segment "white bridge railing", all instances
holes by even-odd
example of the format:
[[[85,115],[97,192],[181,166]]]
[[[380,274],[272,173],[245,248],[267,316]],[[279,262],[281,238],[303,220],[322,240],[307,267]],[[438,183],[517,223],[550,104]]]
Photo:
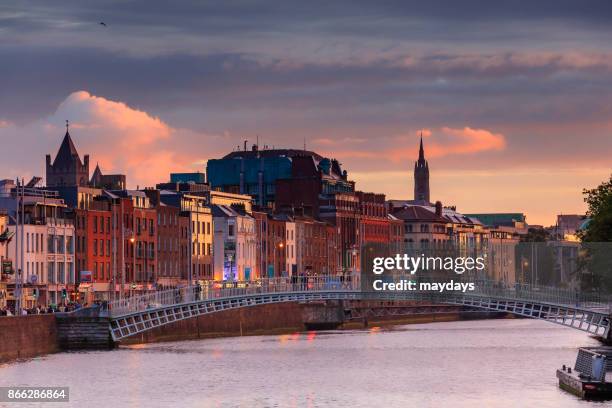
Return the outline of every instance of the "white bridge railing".
[[[197,285],[153,292],[148,294],[133,296],[109,302],[103,307],[110,317],[114,317],[126,315],[173,305],[241,296],[273,294],[277,293],[338,291],[355,292],[360,290],[360,281],[358,275],[349,275],[347,276],[329,276],[266,278],[257,281],[245,282],[212,282],[205,285]]]
[[[605,310],[612,311],[612,299],[597,292],[582,292],[572,289],[525,284],[505,285],[498,282],[490,281],[475,281],[475,290],[473,294],[493,297],[497,298],[510,299],[568,306],[584,309],[596,309],[601,312]]]
[[[403,298],[410,299],[426,299],[443,302],[445,297],[451,296],[455,298],[462,292],[424,292],[420,291],[399,293],[386,291],[384,292],[362,291],[360,275],[348,275],[346,276],[328,276],[267,278],[250,282],[212,282],[205,285],[197,285],[153,292],[148,294],[133,296],[109,302],[103,306],[103,312],[112,317],[117,317],[180,304],[243,296],[306,292],[350,292],[361,293],[364,297],[384,299],[386,294],[393,299]],[[594,311],[601,313],[610,313],[612,302],[596,293],[586,293],[564,288],[555,288],[521,284],[509,285],[503,283],[483,280],[474,282],[475,290],[465,293],[465,295],[560,305]],[[414,279],[414,276],[406,276],[406,279]]]

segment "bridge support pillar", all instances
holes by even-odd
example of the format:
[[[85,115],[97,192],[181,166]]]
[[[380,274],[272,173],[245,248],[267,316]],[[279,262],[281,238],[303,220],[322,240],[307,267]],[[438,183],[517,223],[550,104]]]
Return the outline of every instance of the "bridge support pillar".
[[[107,317],[95,316],[81,316],[73,314],[58,314],[56,317],[58,338],[60,347],[64,350],[95,349],[101,350],[114,348],[115,344],[112,339],[110,331],[110,322]]]
[[[324,330],[335,329],[344,323],[344,306],[342,300],[328,300],[324,301],[309,302],[302,304],[302,318],[304,325],[307,330]]]

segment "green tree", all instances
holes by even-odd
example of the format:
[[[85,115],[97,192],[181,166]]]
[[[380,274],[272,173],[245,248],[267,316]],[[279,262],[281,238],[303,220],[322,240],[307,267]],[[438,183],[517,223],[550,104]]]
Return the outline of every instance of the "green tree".
[[[609,293],[612,292],[612,175],[610,179],[593,189],[583,189],[584,199],[588,206],[587,215],[590,219],[586,228],[579,233],[583,244],[582,256],[579,262],[581,273],[581,282],[584,289],[598,289]]]

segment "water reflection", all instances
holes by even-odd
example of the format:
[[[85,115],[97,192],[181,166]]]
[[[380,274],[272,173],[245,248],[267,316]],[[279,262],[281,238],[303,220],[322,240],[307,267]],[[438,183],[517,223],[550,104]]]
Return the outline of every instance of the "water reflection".
[[[577,347],[598,344],[584,333],[543,322],[523,319],[437,323],[389,327],[371,327],[363,330],[295,333],[277,336],[251,336],[129,346],[108,352],[64,353],[0,367],[0,385],[51,385],[71,387],[71,406],[154,407],[180,406],[185,407],[336,407],[340,406],[363,407],[449,406],[458,407],[515,407],[519,406],[560,407],[586,406],[590,404],[558,390],[554,370],[562,364],[573,364]]]

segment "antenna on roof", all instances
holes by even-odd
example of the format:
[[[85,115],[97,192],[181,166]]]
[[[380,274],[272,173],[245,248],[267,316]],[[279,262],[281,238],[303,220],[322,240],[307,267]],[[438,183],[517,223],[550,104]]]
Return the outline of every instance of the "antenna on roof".
[[[69,120],[64,121],[66,122],[66,131],[68,134],[69,128]]]
[[[306,139],[304,135],[303,140],[303,150],[306,151]]]

